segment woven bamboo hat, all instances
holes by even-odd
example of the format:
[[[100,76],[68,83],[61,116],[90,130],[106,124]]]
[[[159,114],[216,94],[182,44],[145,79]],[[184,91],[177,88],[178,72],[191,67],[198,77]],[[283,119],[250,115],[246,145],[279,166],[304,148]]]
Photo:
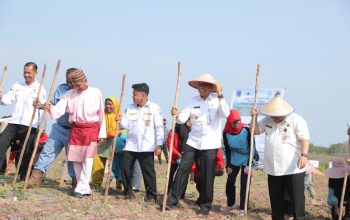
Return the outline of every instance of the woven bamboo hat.
[[[292,106],[281,98],[282,97],[276,97],[272,99],[261,108],[260,113],[267,116],[276,117],[281,117],[286,116],[292,113],[294,110]]]
[[[333,159],[332,160],[332,167],[328,169],[327,169],[326,173],[328,177],[337,179],[340,178],[344,178],[347,171],[348,175],[350,174],[350,170],[348,165],[345,165],[345,162],[343,158],[338,157]]]
[[[212,77],[210,73],[204,73],[204,74],[200,76],[195,79],[189,81],[188,84],[192,87],[198,89],[198,84],[201,83],[208,83],[213,85],[212,92],[215,92],[216,90],[217,81]]]

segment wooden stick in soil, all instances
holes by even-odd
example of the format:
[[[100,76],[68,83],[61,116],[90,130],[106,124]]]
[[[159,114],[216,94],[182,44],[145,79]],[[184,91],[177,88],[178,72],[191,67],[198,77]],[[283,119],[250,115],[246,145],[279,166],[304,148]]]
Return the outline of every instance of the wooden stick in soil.
[[[245,197],[244,214],[247,215],[248,202],[249,198],[250,183],[251,179],[252,169],[252,163],[254,148],[254,139],[255,123],[257,119],[257,115],[254,115],[253,118],[251,128],[250,147],[250,154],[248,168],[248,172],[247,185],[246,190]],[[256,108],[257,104],[258,91],[259,85],[259,80],[260,66],[261,65],[257,64],[256,76],[255,89],[255,94],[253,107]]]
[[[170,143],[169,150],[169,156],[168,160],[166,178],[164,192],[163,202],[162,209],[162,213],[164,213],[166,208],[166,203],[167,199],[168,189],[170,174],[171,165],[173,148],[174,140],[174,136],[176,120],[176,116],[173,116],[172,119],[172,126]],[[174,103],[174,107],[176,107],[177,109],[178,101],[179,89],[181,77],[181,62],[178,62],[178,74],[176,88]]]
[[[22,147],[16,170],[15,175],[13,181],[13,185],[15,185],[18,175],[21,165],[23,158],[24,153],[29,139],[34,121],[35,115],[37,110],[34,106],[32,116],[30,122],[26,136],[23,144]],[[43,84],[45,76],[46,70],[46,64],[44,64],[44,67],[40,82],[39,88],[38,91],[36,98],[36,100],[39,100],[40,94]]]
[[[7,65],[5,65],[3,70],[2,77],[0,83],[0,92],[4,91],[3,90],[3,87],[5,80],[7,72]]]
[[[31,158],[27,171],[25,180],[24,185],[24,191],[27,187],[29,178],[31,173],[32,167],[35,157],[38,147],[42,131],[43,131],[46,122],[46,118],[48,113],[45,111],[43,118],[40,124],[38,133],[37,134],[35,143]],[[52,81],[48,97],[46,102],[49,103],[53,94],[54,89],[58,74],[60,66],[61,60],[59,59],[57,63],[56,68],[54,75],[54,77]]]
[[[345,159],[345,165],[344,163],[345,169],[345,176],[344,178],[342,191],[340,203],[340,207],[338,220],[341,220],[343,215],[344,199],[346,190],[348,175],[348,168],[349,166],[348,161],[349,160]],[[350,140],[350,138],[349,137],[347,152],[347,157],[349,156]],[[348,128],[350,128],[350,121],[348,124]]]
[[[119,123],[117,123],[116,129],[116,133],[115,138],[114,138],[110,156],[108,170],[107,177],[105,185],[104,202],[107,201],[110,184],[110,177],[112,170],[113,163],[115,150],[117,140],[119,133]],[[119,115],[121,114],[121,110],[124,96],[125,84],[126,74],[124,74],[122,80],[122,88],[119,102],[118,111],[117,111]]]

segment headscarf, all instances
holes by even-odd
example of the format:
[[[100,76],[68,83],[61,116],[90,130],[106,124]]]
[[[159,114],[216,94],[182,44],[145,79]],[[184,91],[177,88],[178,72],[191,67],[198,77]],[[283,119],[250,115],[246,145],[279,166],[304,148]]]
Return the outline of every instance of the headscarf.
[[[235,129],[231,126],[232,122],[239,120],[241,120],[241,119],[240,115],[238,111],[234,109],[230,110],[230,113],[228,117],[225,125],[224,132],[229,133],[235,135],[240,133],[244,126],[244,123],[240,122],[239,127]]]
[[[118,109],[119,103],[116,97],[112,96],[109,96],[105,101],[105,102],[108,100],[112,102],[114,107],[111,113],[106,112],[106,109],[105,112],[105,117],[107,136],[109,138],[114,138],[116,134],[116,129],[117,125],[116,120],[115,120]]]

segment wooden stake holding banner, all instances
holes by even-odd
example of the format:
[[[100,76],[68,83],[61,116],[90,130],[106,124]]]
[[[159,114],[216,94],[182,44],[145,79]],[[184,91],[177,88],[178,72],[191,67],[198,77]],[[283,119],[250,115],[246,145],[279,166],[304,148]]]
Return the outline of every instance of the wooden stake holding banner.
[[[13,181],[13,185],[15,185],[18,175],[21,165],[23,158],[24,153],[29,139],[34,121],[36,110],[38,109],[34,108],[26,136],[23,144],[22,147],[19,159],[17,166],[15,175]],[[45,76],[46,70],[46,64],[44,64],[44,67],[40,82],[40,83],[37,95],[36,100],[39,100],[40,94],[43,84]]]
[[[116,134],[114,139],[113,142],[111,153],[109,161],[108,172],[105,186],[105,190],[104,199],[103,201],[107,201],[110,184],[110,177],[112,170],[113,163],[115,150],[116,145],[117,141],[116,141],[119,134],[119,123],[117,123],[116,130]],[[122,88],[119,102],[118,111],[117,111],[119,115],[121,114],[121,110],[123,101],[124,95],[125,84],[126,74],[124,74],[122,80]]]
[[[6,77],[7,71],[7,65],[5,65],[3,70],[2,77],[0,83],[0,92],[4,91],[3,90],[3,85]]]
[[[26,176],[24,184],[24,190],[25,190],[28,184],[28,180],[32,169],[32,167],[34,160],[38,147],[42,131],[43,131],[46,122],[46,118],[48,113],[45,111],[43,118],[40,124],[38,132],[36,138],[34,147],[31,158],[26,175]],[[53,94],[54,89],[56,80],[57,80],[58,73],[60,66],[61,60],[58,60],[56,67],[55,74],[54,72],[54,77],[52,81],[48,97],[46,102],[49,103]]]
[[[165,211],[167,198],[168,190],[168,186],[169,182],[171,165],[173,148],[174,140],[174,136],[176,120],[176,116],[173,116],[172,120],[172,124],[171,137],[169,149],[169,156],[166,177],[164,192],[163,202],[162,209],[163,214]],[[175,97],[174,102],[174,107],[178,108],[177,107],[178,103],[178,99],[179,89],[181,77],[181,62],[178,62],[178,75],[177,80]]]
[[[249,197],[250,183],[252,171],[252,163],[254,148],[254,139],[255,123],[257,119],[257,115],[254,115],[253,118],[251,128],[250,147],[250,154],[248,168],[248,174],[246,190],[245,199],[244,212],[246,216],[247,214],[247,210]],[[253,107],[256,108],[257,106],[257,102],[258,92],[259,82],[260,66],[261,65],[257,64],[256,76],[255,89],[255,94]]]
[[[348,168],[349,166],[348,161],[347,159],[343,160],[346,162],[344,163],[345,169],[345,176],[344,178],[342,191],[340,203],[340,207],[338,220],[341,220],[343,215],[344,199],[346,190],[348,175]],[[347,152],[347,157],[349,157],[350,140],[350,136],[349,138]],[[348,122],[348,129],[350,129],[350,122]]]

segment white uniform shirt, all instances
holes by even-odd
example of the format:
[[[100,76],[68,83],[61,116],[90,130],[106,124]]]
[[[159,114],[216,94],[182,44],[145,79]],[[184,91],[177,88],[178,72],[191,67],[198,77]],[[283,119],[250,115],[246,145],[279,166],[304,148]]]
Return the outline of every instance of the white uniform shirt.
[[[155,149],[155,145],[162,145],[164,137],[163,116],[162,118],[160,107],[156,104],[149,101],[142,107],[140,107],[135,104],[130,104],[127,108],[124,114],[120,123],[120,127],[128,129],[127,133],[126,144],[124,150],[135,152],[154,152]]]
[[[265,134],[264,165],[264,169],[267,174],[275,176],[280,176],[300,173],[306,171],[306,168],[300,169],[297,167],[297,163],[301,155],[301,147],[300,140],[309,140],[310,138],[308,129],[307,124],[303,118],[299,114],[293,113],[288,116],[286,116],[285,120],[277,124],[270,117],[266,117],[261,120],[258,124],[260,132],[264,132]]]
[[[8,123],[29,126],[32,115],[34,109],[33,102],[37,96],[40,84],[35,80],[29,87],[25,82],[21,83],[16,83],[12,86],[11,90],[2,96],[0,104],[3,105],[9,105],[15,102],[14,110]],[[38,128],[39,124],[39,113],[41,121],[44,111],[42,110],[38,111],[37,109],[33,123],[33,128]],[[43,86],[40,93],[39,100],[42,103],[46,102],[46,92]]]
[[[177,122],[181,124],[185,123],[189,117],[192,124],[188,139],[186,144],[200,150],[216,149],[221,147],[222,128],[221,119],[229,117],[230,110],[228,105],[225,99],[218,99],[216,94],[212,93],[208,97],[205,101],[199,95],[192,98],[185,109],[183,109],[179,115]]]

